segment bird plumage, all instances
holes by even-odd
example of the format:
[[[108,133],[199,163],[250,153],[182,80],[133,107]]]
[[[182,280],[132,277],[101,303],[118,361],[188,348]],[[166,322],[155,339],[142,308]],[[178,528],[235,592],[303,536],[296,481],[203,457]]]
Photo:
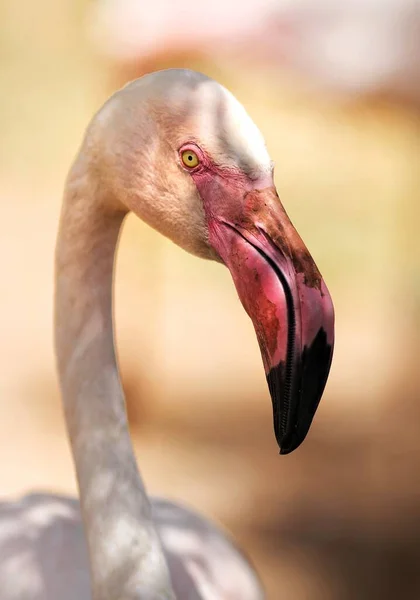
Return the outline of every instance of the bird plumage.
[[[48,494],[30,494],[12,503],[0,502],[0,600],[91,600],[88,554],[81,521],[78,501],[70,497]],[[158,498],[152,498],[153,517],[162,540],[177,600],[262,600],[264,596],[260,582],[249,566],[249,562],[235,546],[226,533],[206,519],[186,507]]]

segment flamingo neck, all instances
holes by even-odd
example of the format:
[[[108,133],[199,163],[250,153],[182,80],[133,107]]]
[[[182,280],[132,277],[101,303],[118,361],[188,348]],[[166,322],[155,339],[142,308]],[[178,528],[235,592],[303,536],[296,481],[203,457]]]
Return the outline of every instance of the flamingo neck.
[[[151,506],[137,466],[129,432],[124,397],[120,382],[113,341],[112,286],[114,257],[120,229],[127,211],[109,204],[89,176],[74,167],[66,188],[56,251],[55,341],[59,375],[66,422],[79,487],[82,516],[88,544],[93,596],[94,600],[112,600],[116,598],[158,600],[175,600],[162,547],[151,516]]]

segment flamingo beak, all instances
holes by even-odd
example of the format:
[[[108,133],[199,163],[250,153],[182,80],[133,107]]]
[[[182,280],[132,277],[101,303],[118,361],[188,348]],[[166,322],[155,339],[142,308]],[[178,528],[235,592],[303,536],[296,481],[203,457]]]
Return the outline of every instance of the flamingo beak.
[[[254,189],[243,194],[240,202],[223,203],[230,208],[208,214],[208,221],[210,242],[231,272],[240,300],[253,322],[260,347],[273,406],[274,430],[281,454],[289,454],[302,443],[308,432],[326,384],[332,359],[334,335],[334,310],[329,292],[309,252],[287,216],[274,187]]]

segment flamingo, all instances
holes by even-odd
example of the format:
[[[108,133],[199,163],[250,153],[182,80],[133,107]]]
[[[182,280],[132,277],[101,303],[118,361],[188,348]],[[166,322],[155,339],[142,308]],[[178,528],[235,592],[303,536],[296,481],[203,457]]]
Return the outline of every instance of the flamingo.
[[[88,600],[261,600],[265,594],[253,567],[225,533],[192,510],[161,499],[150,499],[140,475],[130,439],[123,393],[120,382],[113,339],[112,298],[113,263],[121,225],[129,210],[188,252],[224,263],[230,270],[242,304],[254,323],[273,404],[274,431],[282,454],[290,453],[302,443],[309,429],[328,376],[333,348],[333,304],[321,275],[282,206],[273,183],[273,167],[261,133],[233,94],[207,76],[190,70],[172,69],[151,73],[125,86],[108,100],[92,120],[66,182],[56,250],[55,347],[66,424],[77,477],[80,501],[62,496],[31,494],[16,502],[0,504],[0,595],[3,600]]]

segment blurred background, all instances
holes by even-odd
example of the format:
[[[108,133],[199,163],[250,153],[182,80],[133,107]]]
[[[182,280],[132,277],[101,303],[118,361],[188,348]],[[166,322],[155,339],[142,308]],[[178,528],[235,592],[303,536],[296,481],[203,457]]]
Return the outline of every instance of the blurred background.
[[[177,66],[199,69],[227,86],[245,106],[262,131],[276,165],[275,180],[284,205],[319,266],[334,299],[336,311],[336,349],[329,383],[305,445],[291,456],[279,457],[272,428],[271,405],[253,327],[240,304],[226,268],[191,257],[130,216],[126,224],[118,257],[116,305],[118,348],[137,457],[150,492],[183,501],[228,527],[256,565],[271,600],[354,600],[420,597],[420,387],[419,366],[420,281],[419,204],[420,180],[420,8],[418,0],[214,0],[210,3],[133,0],[0,0],[0,333],[0,496],[11,498],[32,489],[75,493],[76,487],[59,398],[52,347],[53,252],[64,179],[91,116],[115,89],[151,70]]]

